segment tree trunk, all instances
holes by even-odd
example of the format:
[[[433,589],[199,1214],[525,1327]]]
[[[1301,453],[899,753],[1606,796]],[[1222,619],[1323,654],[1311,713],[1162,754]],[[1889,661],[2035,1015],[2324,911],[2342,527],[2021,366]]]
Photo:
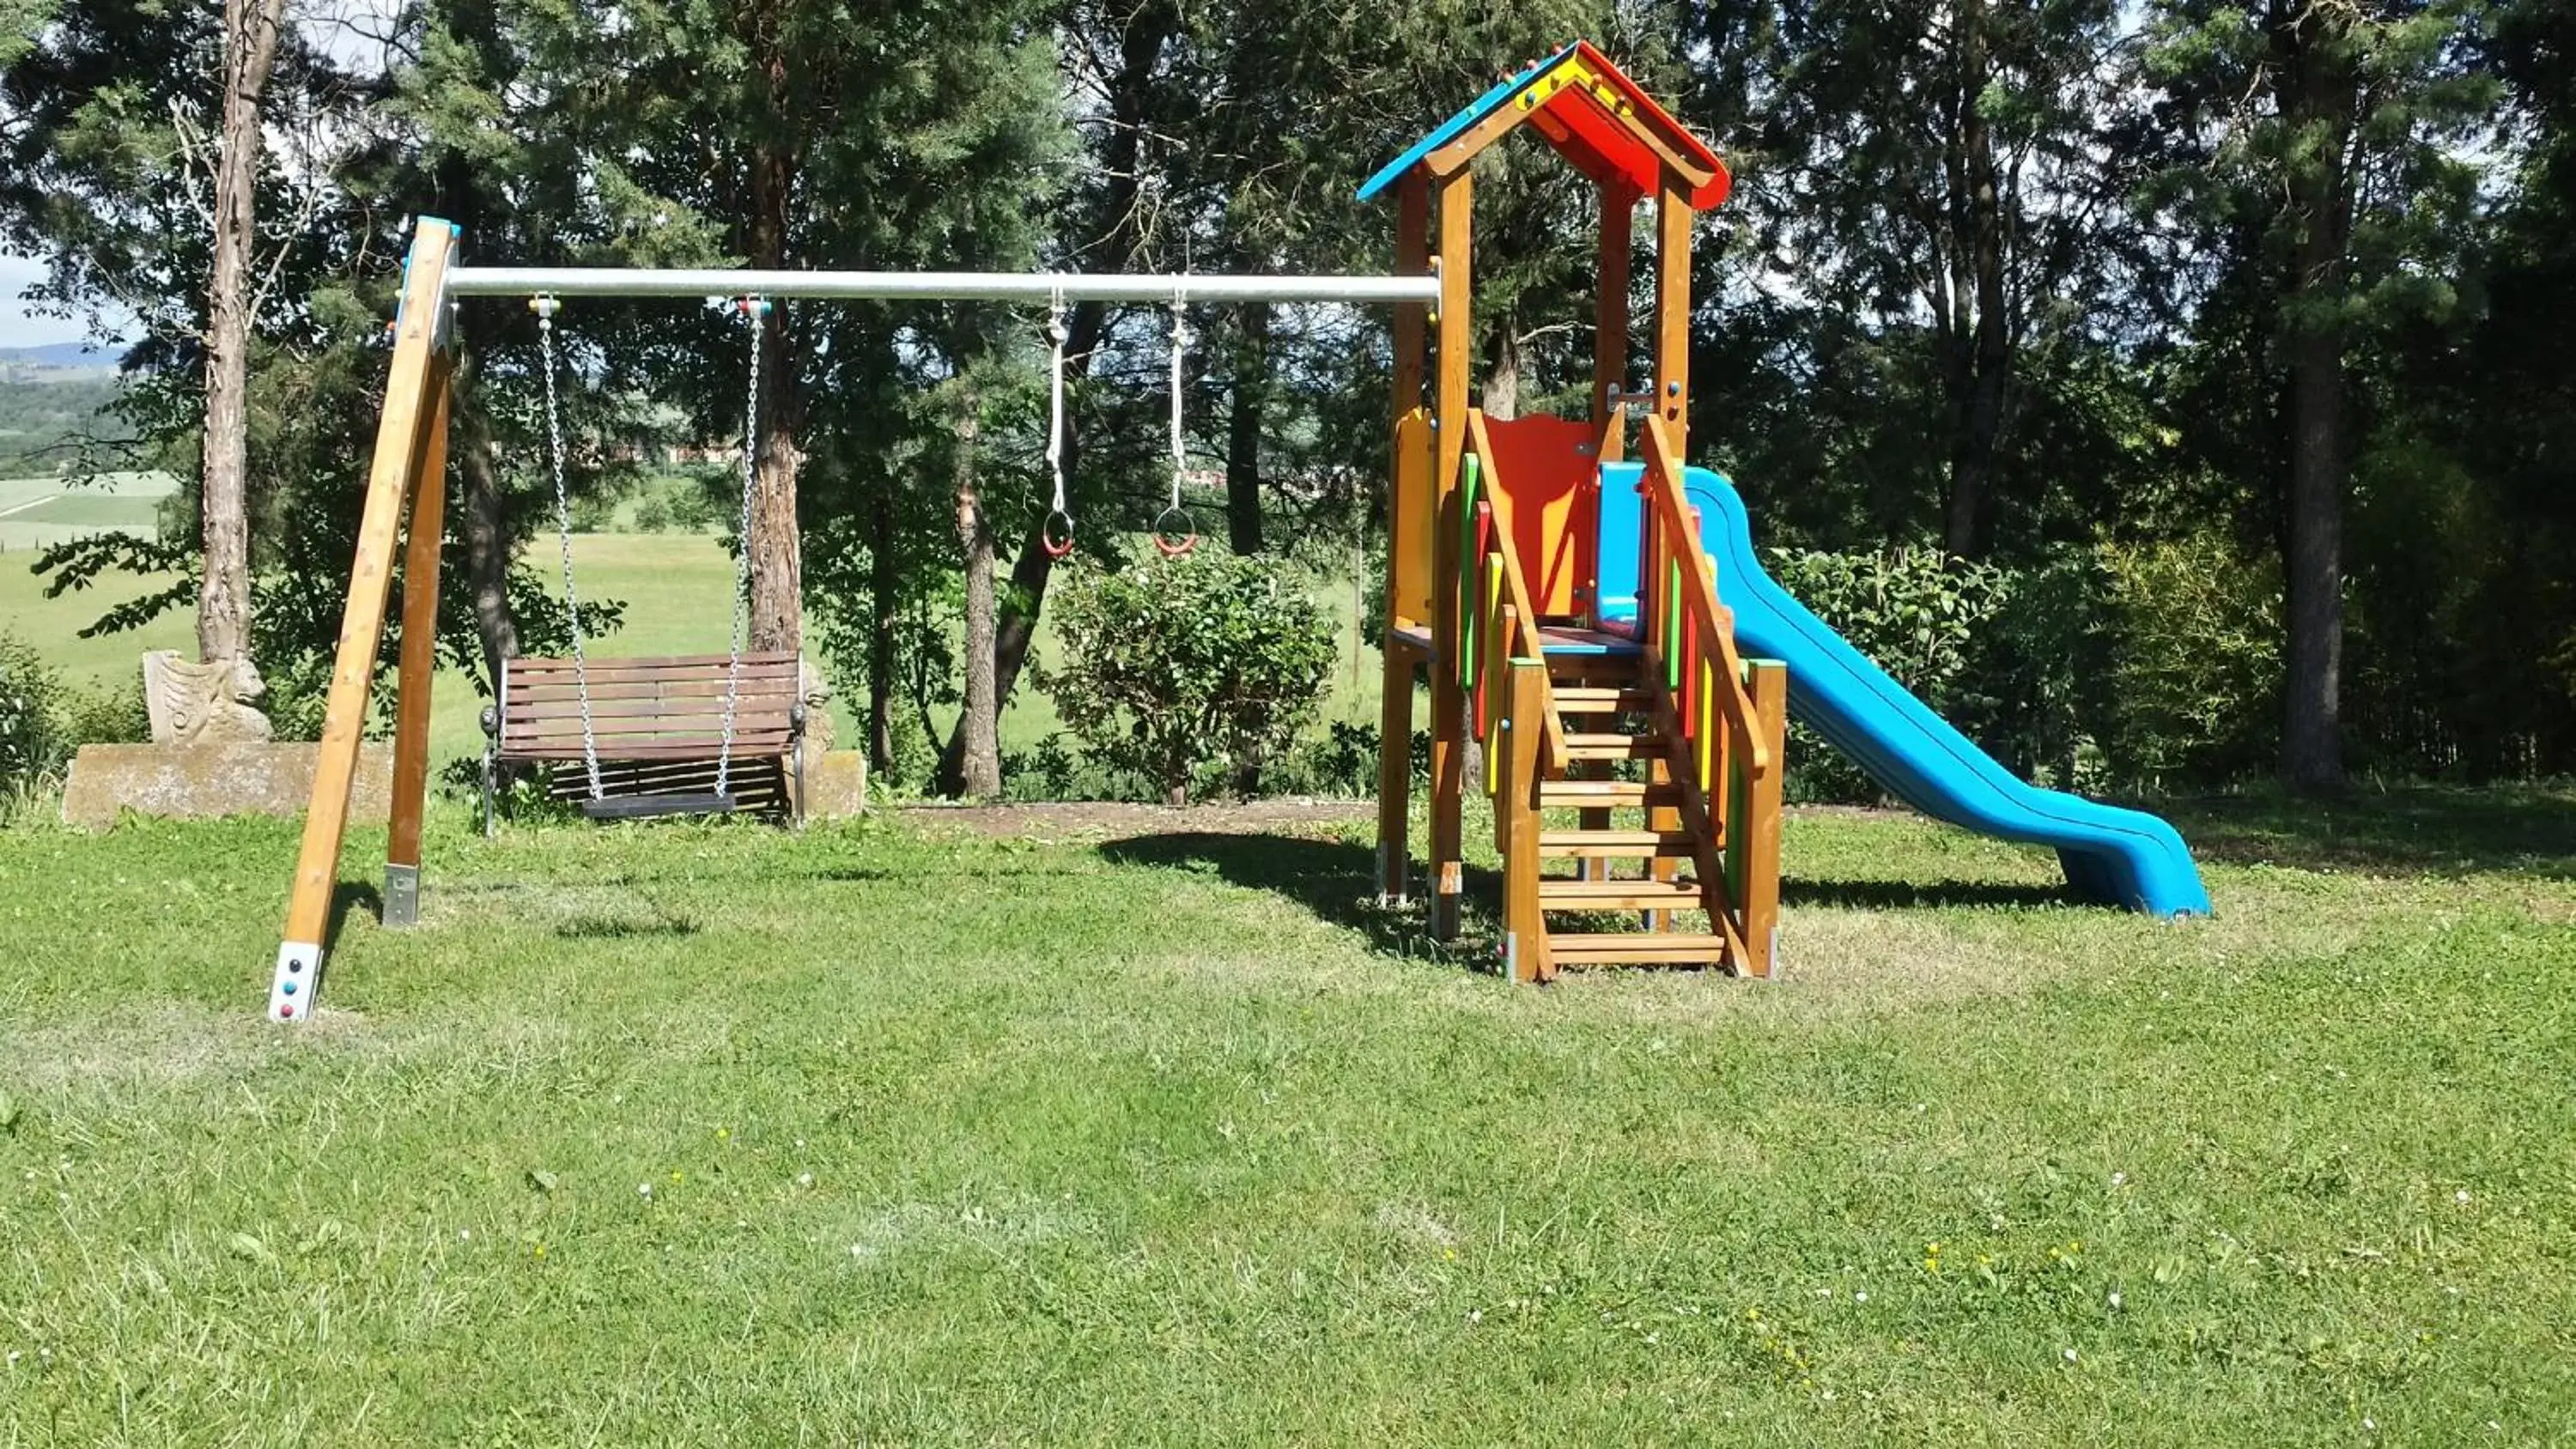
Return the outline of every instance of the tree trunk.
[[[1229,542],[1236,555],[1255,555],[1263,550],[1263,538],[1260,485],[1260,461],[1265,409],[1270,383],[1270,342],[1271,306],[1265,302],[1241,306],[1233,367],[1234,383],[1228,430],[1225,481]]]
[[[1505,421],[1518,418],[1517,402],[1522,372],[1522,359],[1515,316],[1497,316],[1490,366],[1478,402],[1479,409],[1492,421]]]
[[[197,626],[200,656],[208,662],[247,654],[252,627],[247,486],[247,385],[252,324],[256,189],[262,143],[260,109],[279,43],[284,0],[226,0],[223,17],[221,122],[214,192],[214,216],[206,340],[205,416],[200,479],[201,581]]]
[[[1119,71],[1110,88],[1110,122],[1101,217],[1106,245],[1082,253],[1100,269],[1114,272],[1131,268],[1140,252],[1146,208],[1138,206],[1142,139],[1148,129],[1146,112],[1161,51],[1179,29],[1178,11],[1165,0],[1150,0],[1133,11],[1121,36]],[[1041,545],[1042,519],[1030,520],[1013,564],[1009,602],[992,637],[996,706],[1008,700],[1025,663],[1054,562]],[[1066,352],[1068,377],[1085,377],[1107,323],[1107,306],[1094,300],[1073,307]],[[958,776],[965,747],[963,718],[942,751],[939,775],[943,781]],[[1064,468],[1068,478],[1077,476],[1082,439],[1069,419],[1064,442]]]
[[[871,505],[871,600],[874,631],[870,646],[868,718],[870,770],[880,777],[887,777],[894,768],[894,699],[896,684],[896,635],[900,622],[899,521],[896,474],[889,469]]]
[[[487,683],[496,693],[503,660],[519,655],[521,646],[507,591],[513,542],[507,525],[503,485],[495,466],[489,419],[473,384],[479,361],[470,354],[460,357],[453,406],[454,456],[461,480],[462,504],[459,530],[463,545],[463,576],[483,653]]]
[[[962,743],[960,767],[951,792],[978,799],[998,796],[1001,788],[997,735],[999,695],[995,672],[995,549],[977,478],[977,401],[973,387],[960,379],[954,462],[956,526],[965,556],[965,698],[957,733]]]
[[[797,513],[797,479],[804,457],[795,442],[800,393],[783,307],[775,304],[757,328],[761,367],[757,458],[749,537],[742,541],[750,557],[749,648],[766,650],[801,650],[801,541]],[[764,146],[755,149],[752,166],[752,216],[747,253],[754,268],[774,269],[786,266],[785,231],[795,169],[793,157],[783,148]]]
[[[1973,558],[1983,552],[1992,508],[1992,486],[2004,428],[2013,357],[2007,303],[2001,196],[1990,127],[1980,108],[1989,73],[1983,0],[1961,0],[1956,18],[1963,46],[1957,143],[1961,152],[1959,172],[1965,184],[1964,206],[1953,211],[1964,222],[1966,235],[1956,240],[1967,250],[1975,308],[1966,373],[1963,394],[1954,400],[1958,431],[1954,439],[1951,484],[1944,525],[1944,549],[1954,557]]]
[[[2303,793],[2333,791],[2343,784],[2340,726],[2340,666],[2343,629],[2341,559],[2342,510],[2347,483],[2344,334],[2335,314],[2342,300],[2351,200],[2346,164],[2356,83],[2342,49],[2347,19],[2322,7],[2299,7],[2276,23],[2274,44],[2289,48],[2291,103],[2296,119],[2321,132],[2323,144],[2292,173],[2291,202],[2299,237],[2286,313],[2290,343],[2290,440],[2282,774],[2289,788]]]

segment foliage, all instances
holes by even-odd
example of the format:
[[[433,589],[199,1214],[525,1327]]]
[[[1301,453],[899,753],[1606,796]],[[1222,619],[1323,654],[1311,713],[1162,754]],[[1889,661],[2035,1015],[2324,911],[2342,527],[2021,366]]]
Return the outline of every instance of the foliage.
[[[1995,566],[1945,558],[1937,548],[1909,546],[1883,553],[1836,553],[1819,550],[1774,549],[1770,562],[1774,578],[1856,648],[1936,710],[1949,710],[1979,630],[2000,608],[2008,585],[2004,572]],[[1861,800],[1875,798],[1875,789],[1856,768],[1802,726],[1791,746],[1795,790],[1804,799]]]
[[[1203,548],[1178,560],[1159,558],[1130,569],[1085,577],[1068,589],[1056,615],[1065,662],[1039,672],[1038,681],[1090,757],[1108,768],[1132,772],[1153,784],[1170,804],[1184,804],[1202,767],[1221,763],[1238,789],[1248,792],[1263,766],[1314,716],[1323,679],[1337,657],[1331,622],[1277,566]]]
[[[2281,584],[2276,562],[2243,559],[2220,537],[2204,534],[2183,540],[2139,547],[2106,546],[2099,552],[2116,644],[2107,662],[2107,684],[2117,712],[2102,741],[2115,777],[2126,783],[2168,787],[2188,780],[2242,778],[2260,768],[2277,731]]]
[[[5,630],[0,630],[0,810],[35,789],[58,769],[73,745],[62,718],[67,692],[59,674],[34,645]]]

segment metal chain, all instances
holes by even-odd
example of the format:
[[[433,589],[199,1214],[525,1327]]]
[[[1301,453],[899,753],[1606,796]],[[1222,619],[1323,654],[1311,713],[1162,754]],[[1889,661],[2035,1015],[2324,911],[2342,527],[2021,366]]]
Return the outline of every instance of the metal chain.
[[[750,352],[741,462],[742,493],[739,517],[733,623],[715,792],[721,798],[729,793],[730,758],[735,736],[741,670],[746,641],[749,601],[754,497],[757,478],[759,397],[764,320],[769,304],[755,297],[744,297],[738,305],[749,324]]]
[[[560,304],[549,294],[531,299],[530,307],[538,314],[544,379],[544,397],[551,475],[559,527],[562,575],[573,650],[588,793],[594,801],[603,795],[586,664],[586,646],[575,577],[565,456],[556,379],[557,363],[553,318]]]

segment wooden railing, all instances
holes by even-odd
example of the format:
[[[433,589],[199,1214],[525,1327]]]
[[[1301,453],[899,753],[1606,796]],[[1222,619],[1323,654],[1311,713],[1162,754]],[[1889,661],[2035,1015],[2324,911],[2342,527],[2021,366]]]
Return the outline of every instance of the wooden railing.
[[[1511,543],[1508,495],[1498,484],[1491,441],[1481,412],[1470,412],[1470,444],[1461,481],[1462,537],[1458,617],[1462,634],[1457,661],[1461,686],[1467,692],[1473,730],[1485,746],[1487,793],[1499,788],[1497,737],[1504,710],[1501,694],[1515,658],[1544,661],[1540,619]],[[1530,704],[1540,723],[1539,766],[1549,778],[1563,778],[1571,762],[1568,747],[1544,668],[1538,672]]]
[[[1766,731],[1733,640],[1732,616],[1719,604],[1712,562],[1700,546],[1696,517],[1686,500],[1679,450],[1664,419],[1650,416],[1643,431],[1643,554],[1639,603],[1642,638],[1665,670],[1665,684],[1674,699],[1683,742],[1703,795],[1717,784],[1724,751],[1737,752],[1752,779],[1768,776],[1774,765]]]

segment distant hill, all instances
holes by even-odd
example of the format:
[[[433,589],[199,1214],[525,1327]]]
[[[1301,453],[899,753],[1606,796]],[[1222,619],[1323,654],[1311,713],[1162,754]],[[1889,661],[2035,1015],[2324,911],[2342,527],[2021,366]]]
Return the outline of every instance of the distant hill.
[[[115,350],[93,350],[89,343],[72,342],[26,347],[0,347],[0,368],[13,367],[71,371],[113,371],[118,364],[119,352]]]

